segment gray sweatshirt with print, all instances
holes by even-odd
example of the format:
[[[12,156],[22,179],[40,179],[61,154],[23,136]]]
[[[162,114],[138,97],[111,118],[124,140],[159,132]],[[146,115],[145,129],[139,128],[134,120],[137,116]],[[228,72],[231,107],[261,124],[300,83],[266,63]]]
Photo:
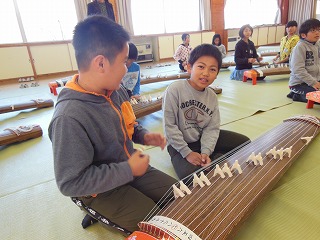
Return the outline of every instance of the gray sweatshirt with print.
[[[319,56],[320,52],[320,42],[312,43],[305,40],[301,39],[294,48],[290,57],[290,62],[289,60],[290,68],[291,72],[289,82],[289,86],[293,86],[298,85],[304,83],[308,84],[309,86],[313,86],[316,82],[320,80],[320,60]]]
[[[193,151],[186,144],[201,140],[201,152],[210,156],[214,150],[220,131],[220,115],[218,105],[217,97],[212,89],[207,88],[203,91],[198,91],[189,84],[187,80],[180,80],[169,85],[165,93],[163,104],[164,121],[163,121],[165,134],[167,138],[168,143],[180,153],[184,158]]]

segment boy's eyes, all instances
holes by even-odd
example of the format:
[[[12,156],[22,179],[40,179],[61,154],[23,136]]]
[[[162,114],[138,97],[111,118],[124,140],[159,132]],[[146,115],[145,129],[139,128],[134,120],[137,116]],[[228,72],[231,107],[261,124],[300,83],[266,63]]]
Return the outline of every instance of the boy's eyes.
[[[215,68],[210,68],[210,70],[209,68],[210,72],[215,72],[218,70]],[[200,65],[199,64],[198,68],[201,69],[201,70],[205,68],[204,66]]]

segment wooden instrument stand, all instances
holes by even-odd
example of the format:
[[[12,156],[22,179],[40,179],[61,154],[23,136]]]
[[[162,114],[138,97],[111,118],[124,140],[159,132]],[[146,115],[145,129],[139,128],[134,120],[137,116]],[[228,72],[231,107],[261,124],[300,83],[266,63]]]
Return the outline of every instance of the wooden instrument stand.
[[[38,137],[42,136],[42,130],[40,126],[38,125],[31,125],[27,126],[21,126],[13,128],[9,128],[5,129],[1,132],[0,133],[0,146],[7,145],[14,143],[23,141],[34,138],[38,138]]]
[[[36,109],[51,107],[55,104],[54,103],[52,99],[34,99],[36,100],[31,100],[27,102],[17,104],[13,104],[9,105],[0,106],[0,114],[9,112],[18,111],[31,108],[38,108]]]

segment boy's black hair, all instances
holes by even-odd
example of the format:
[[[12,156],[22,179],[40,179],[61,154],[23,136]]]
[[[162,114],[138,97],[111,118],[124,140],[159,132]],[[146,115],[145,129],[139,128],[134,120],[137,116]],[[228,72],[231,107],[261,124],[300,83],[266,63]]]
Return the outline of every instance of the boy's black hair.
[[[221,44],[221,38],[220,34],[215,34],[212,39],[212,44],[215,45],[214,41],[217,37],[219,40],[218,46],[222,45]]]
[[[304,38],[300,35],[302,34],[306,34],[311,30],[317,29],[320,28],[320,21],[318,19],[312,18],[310,19],[309,19],[302,23],[299,29],[299,35],[302,40]]]
[[[128,59],[137,60],[138,56],[138,50],[136,46],[134,45],[136,44],[130,43],[129,44],[129,50]]]
[[[292,20],[293,21],[289,21],[286,25],[286,29],[287,28],[294,26],[297,27],[298,25],[296,21]]]
[[[109,60],[112,65],[117,55],[122,51],[124,47],[130,40],[130,36],[122,26],[116,23],[110,19],[104,16],[100,15],[94,15],[86,18],[75,26],[72,42],[75,50],[75,54],[79,70],[87,70],[89,66],[91,61],[95,56],[102,55]]]
[[[190,38],[190,35],[186,33],[184,33],[184,35],[183,33],[181,37],[183,41],[185,41],[188,35]]]
[[[201,57],[203,56],[207,56],[212,57],[216,59],[218,63],[218,70],[219,72],[222,64],[222,55],[218,48],[214,46],[211,44],[201,44],[196,47],[191,51],[188,62],[191,66]]]
[[[243,31],[246,29],[244,28],[249,28],[251,31],[251,37],[253,33],[253,29],[249,24],[245,24],[247,25],[243,25],[240,29],[239,31],[239,35],[241,38],[245,38],[244,37]]]

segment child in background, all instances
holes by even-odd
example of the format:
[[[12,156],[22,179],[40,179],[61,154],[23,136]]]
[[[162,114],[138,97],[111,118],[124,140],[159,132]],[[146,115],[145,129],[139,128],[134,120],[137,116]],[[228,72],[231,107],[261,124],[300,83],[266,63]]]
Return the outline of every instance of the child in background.
[[[122,81],[123,86],[125,87],[128,93],[130,98],[140,99],[140,66],[135,61],[137,60],[138,56],[138,52],[137,48],[133,43],[129,43],[129,53],[128,58],[126,64],[128,70]]]
[[[125,89],[121,85],[121,81],[127,70],[126,63],[129,50],[128,43],[130,39],[128,33],[117,23],[101,15],[95,15],[87,18],[77,24],[74,31],[73,44],[79,71],[60,93],[55,107],[55,111],[49,127],[49,135],[53,148],[55,178],[59,189],[63,195],[72,197],[73,201],[83,209],[90,208],[90,215],[99,220],[104,224],[115,228],[125,234],[129,234],[138,229],[137,224],[155,207],[157,203],[177,180],[149,165],[149,156],[133,148],[133,142],[153,146],[165,147],[166,141],[162,134],[149,132],[137,123]]]
[[[188,59],[191,51],[192,51],[192,47],[190,45],[190,35],[185,33],[181,36],[183,43],[179,45],[173,57],[177,62],[178,60],[180,70],[184,72],[188,71],[186,69]]]
[[[223,45],[221,41],[221,37],[220,34],[215,34],[212,39],[212,44],[218,48],[222,55],[222,58],[225,58],[226,56],[226,49],[224,45]]]
[[[179,80],[171,83],[165,91],[163,103],[164,123],[164,130],[168,143],[167,149],[171,158],[172,163],[178,177],[182,179],[199,169],[211,163],[211,161],[222,155],[243,144],[250,141],[246,136],[236,133],[224,130],[220,130],[220,116],[217,97],[213,90],[209,86],[216,79],[222,64],[221,52],[211,44],[203,44],[198,46],[191,52],[187,67],[188,73],[190,73],[190,79],[184,80]]]
[[[286,96],[293,99],[293,101],[307,102],[306,95],[309,92],[320,90],[320,60],[319,56],[320,52],[320,45],[319,41],[320,35],[320,21],[317,19],[310,19],[302,23],[299,30],[300,39],[295,47],[292,52],[289,63],[291,72],[289,82],[289,87],[291,92]]]
[[[234,58],[236,65],[235,69],[232,73],[230,77],[233,80],[241,80],[242,82],[244,72],[247,70],[252,69],[252,63],[256,62],[257,61],[259,62],[263,59],[257,55],[256,49],[254,43],[249,39],[252,35],[253,31],[253,29],[249,24],[242,26],[239,31],[239,35],[242,39],[236,44],[235,49],[235,54]]]
[[[273,60],[273,61],[275,64],[284,63],[288,63],[289,61],[290,55],[292,51],[292,50],[296,45],[299,40],[299,36],[296,34],[297,26],[297,22],[295,21],[289,21],[286,25],[286,29],[287,35],[283,37],[282,38],[280,44],[280,51],[277,55]]]

